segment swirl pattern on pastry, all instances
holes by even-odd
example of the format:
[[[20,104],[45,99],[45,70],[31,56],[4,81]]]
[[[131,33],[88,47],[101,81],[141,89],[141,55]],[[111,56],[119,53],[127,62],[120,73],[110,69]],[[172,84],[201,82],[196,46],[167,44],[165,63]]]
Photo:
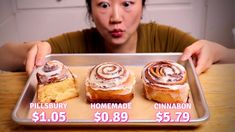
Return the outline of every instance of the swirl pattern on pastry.
[[[124,66],[117,63],[111,62],[105,62],[95,66],[90,72],[87,82],[92,88],[106,90],[116,90],[123,89],[122,84],[127,81],[128,78],[130,73],[129,72]]]
[[[144,68],[142,75],[143,78],[145,83],[152,85],[168,88],[173,89],[177,89],[177,86],[180,85],[184,84],[186,79],[186,72],[185,68],[181,65],[175,62],[171,61],[160,61],[156,62],[152,62],[146,65]]]
[[[64,80],[71,76],[71,75],[68,68],[62,63],[61,62],[56,60],[51,60],[53,61],[49,61],[45,63],[45,65],[38,68],[37,77],[37,81],[38,79],[39,84],[43,84],[43,85],[55,82],[63,81]]]

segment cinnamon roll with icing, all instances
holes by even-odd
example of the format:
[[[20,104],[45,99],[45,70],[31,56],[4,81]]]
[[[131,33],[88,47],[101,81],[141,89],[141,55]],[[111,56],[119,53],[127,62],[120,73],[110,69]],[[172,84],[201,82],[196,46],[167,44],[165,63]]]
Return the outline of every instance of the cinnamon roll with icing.
[[[131,100],[134,96],[133,91],[135,82],[136,82],[134,74],[123,66],[123,65],[113,62],[104,62],[93,67],[90,72],[88,76],[85,84],[86,86],[86,93],[87,101],[92,103],[97,102],[116,102],[123,103],[131,101]]]
[[[37,95],[37,101],[41,103],[60,102],[78,96],[77,86],[76,83],[76,76],[72,74],[68,67],[66,66],[62,63],[56,60],[52,60],[45,63],[45,64],[37,69],[37,73],[36,74],[38,82]]]
[[[172,61],[158,61],[156,62],[152,62],[147,64],[144,68],[142,72],[142,79],[144,83],[144,87],[145,95],[147,99],[156,101],[162,103],[186,103],[188,99],[189,93],[189,86],[187,82],[186,83],[187,73],[185,69],[182,65]]]

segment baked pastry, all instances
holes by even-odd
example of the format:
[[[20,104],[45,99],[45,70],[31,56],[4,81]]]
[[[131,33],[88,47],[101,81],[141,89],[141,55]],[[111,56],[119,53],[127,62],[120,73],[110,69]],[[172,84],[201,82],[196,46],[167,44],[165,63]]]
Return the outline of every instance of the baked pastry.
[[[159,61],[157,62],[152,62],[146,65],[143,70],[142,75],[142,79],[144,83],[144,87],[145,95],[147,99],[152,100],[163,103],[186,103],[188,99],[189,93],[189,86],[187,82],[186,83],[187,74],[185,68],[181,65],[175,62],[171,61]]]
[[[135,77],[133,73],[125,68],[123,65],[117,63],[111,62],[105,62],[95,66],[91,69],[86,81],[85,86],[86,84],[86,93],[87,101],[92,103],[97,102],[114,102],[123,103],[131,101],[131,100],[134,96],[133,92],[134,88],[135,81]]]
[[[38,70],[36,74],[38,82],[37,93],[37,101],[41,103],[60,102],[78,96],[78,94],[76,82],[76,78],[71,72],[67,66],[66,66],[62,63],[56,60],[52,60],[47,62],[42,66],[38,68]]]

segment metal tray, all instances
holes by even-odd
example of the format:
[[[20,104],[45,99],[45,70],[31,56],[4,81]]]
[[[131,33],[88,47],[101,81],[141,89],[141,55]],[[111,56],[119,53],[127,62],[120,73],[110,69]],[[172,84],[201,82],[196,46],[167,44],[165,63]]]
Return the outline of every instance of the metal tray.
[[[73,73],[77,74],[80,80],[85,81],[81,74],[85,72],[84,68],[88,69],[97,64],[103,62],[112,61],[120,63],[130,68],[137,67],[136,71],[137,77],[137,83],[140,83],[135,87],[141,87],[135,91],[135,95],[131,102],[133,107],[131,110],[127,110],[130,117],[127,122],[112,122],[98,123],[93,120],[94,116],[94,109],[92,112],[90,109],[90,104],[86,102],[84,88],[82,83],[79,89],[79,97],[72,99],[69,101],[65,101],[68,105],[72,103],[71,107],[66,111],[69,116],[66,122],[46,122],[40,122],[34,123],[30,117],[31,112],[29,104],[34,101],[36,93],[37,80],[36,79],[36,69],[29,78],[12,114],[12,119],[16,122],[22,125],[38,125],[81,126],[134,126],[140,126],[198,126],[205,122],[205,121],[209,119],[209,112],[207,104],[197,75],[196,74],[194,66],[192,60],[190,59],[187,61],[182,63],[186,69],[188,74],[188,82],[190,86],[190,95],[189,102],[193,104],[193,107],[190,114],[194,114],[188,122],[174,122],[160,123],[155,121],[156,117],[157,110],[152,110],[154,105],[156,102],[145,99],[142,93],[142,86],[140,78],[141,69],[149,62],[154,61],[165,60],[169,60],[178,61],[182,53],[141,53],[135,54],[51,54],[46,57],[47,60],[58,60],[69,66]],[[80,115],[84,117],[76,117]],[[171,111],[170,109],[165,111]],[[152,118],[146,117],[148,116]]]

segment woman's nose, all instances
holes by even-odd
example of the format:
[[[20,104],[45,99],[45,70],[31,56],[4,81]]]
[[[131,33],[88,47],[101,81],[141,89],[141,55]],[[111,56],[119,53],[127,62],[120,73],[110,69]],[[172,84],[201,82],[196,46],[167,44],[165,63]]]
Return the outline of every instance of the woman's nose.
[[[112,11],[111,18],[110,19],[110,23],[113,24],[118,24],[122,22],[122,18],[121,9],[120,11],[119,7],[114,7]]]

